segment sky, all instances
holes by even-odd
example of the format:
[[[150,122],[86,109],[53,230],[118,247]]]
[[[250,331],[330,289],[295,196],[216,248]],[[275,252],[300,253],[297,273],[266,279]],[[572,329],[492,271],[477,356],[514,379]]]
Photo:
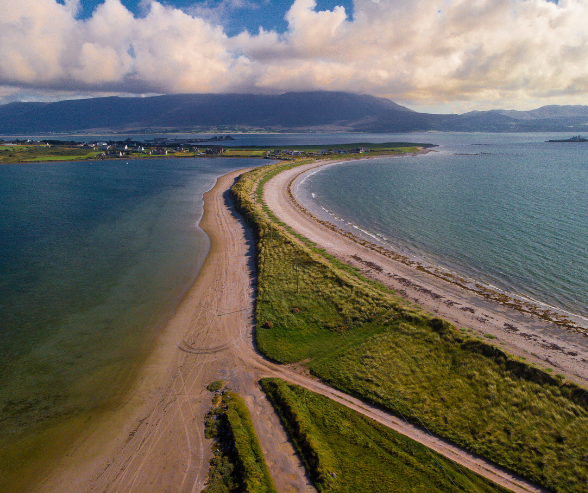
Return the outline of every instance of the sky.
[[[0,0],[0,104],[16,101],[46,101],[112,95],[137,96],[185,93],[241,93],[278,94],[290,91],[345,91],[388,98],[418,111],[453,113],[497,108],[526,110],[549,104],[588,104],[588,0],[345,0]]]

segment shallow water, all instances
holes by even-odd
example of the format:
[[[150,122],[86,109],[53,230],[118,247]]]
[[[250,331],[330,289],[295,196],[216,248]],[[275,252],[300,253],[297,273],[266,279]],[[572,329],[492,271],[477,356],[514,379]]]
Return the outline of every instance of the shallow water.
[[[117,397],[124,390],[131,367],[149,348],[154,336],[194,281],[209,248],[209,238],[197,227],[202,211],[202,194],[214,185],[217,177],[233,170],[266,163],[260,160],[200,159],[159,159],[154,160],[8,165],[0,166],[0,423],[0,441],[8,442],[26,432],[101,405]]]

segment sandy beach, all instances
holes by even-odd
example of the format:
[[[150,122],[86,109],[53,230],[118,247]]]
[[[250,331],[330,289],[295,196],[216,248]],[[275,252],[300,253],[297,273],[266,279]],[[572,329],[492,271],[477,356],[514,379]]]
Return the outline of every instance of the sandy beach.
[[[205,485],[211,454],[211,442],[204,438],[204,416],[211,405],[211,395],[205,388],[212,381],[222,379],[246,400],[271,474],[279,492],[314,491],[298,456],[258,383],[261,377],[276,376],[323,394],[400,432],[506,487],[519,492],[543,490],[441,439],[433,437],[389,414],[326,386],[294,366],[280,366],[267,361],[255,351],[253,343],[253,313],[255,294],[254,241],[251,233],[234,210],[227,191],[241,172],[234,172],[220,178],[214,188],[205,195],[205,211],[201,225],[211,239],[211,248],[200,274],[160,336],[153,352],[144,364],[126,398],[117,408],[93,419],[65,456],[59,459],[35,490],[41,492],[198,492]],[[476,331],[495,330],[497,339],[507,351],[529,354],[536,351],[538,362],[552,361],[557,370],[580,382],[587,382],[586,365],[574,368],[578,358],[588,359],[585,338],[577,334],[568,336],[529,317],[509,312],[447,286],[375,253],[323,226],[301,210],[286,191],[296,177],[316,164],[281,173],[267,183],[265,197],[270,208],[293,228],[341,258],[361,267],[366,274],[403,291],[408,298],[419,302],[427,311],[436,312],[460,325]],[[566,348],[563,352],[544,348],[541,344],[557,344]],[[517,327],[517,332],[503,330],[504,322]],[[444,297],[430,296],[425,288]],[[408,287],[398,276],[411,281]],[[566,354],[574,350],[578,356]],[[525,338],[522,333],[534,334]]]
[[[397,261],[361,244],[361,240],[345,232],[341,235],[331,227],[321,223],[293,199],[295,185],[304,179],[304,175],[319,167],[321,163],[314,163],[280,173],[265,186],[265,201],[279,218],[332,254],[344,261],[361,269],[366,276],[381,282],[424,309],[454,323],[457,327],[464,328],[489,339],[509,353],[525,357],[528,361],[563,375],[570,380],[585,386],[588,384],[588,337],[584,334],[567,330],[557,325],[533,316],[488,300],[477,294]]]
[[[60,458],[35,491],[44,492],[198,492],[204,487],[211,457],[211,441],[204,439],[204,415],[210,409],[212,395],[205,388],[211,382],[222,378],[246,399],[272,474],[280,491],[312,491],[300,461],[258,384],[259,377],[248,358],[256,356],[252,349],[253,277],[253,242],[228,203],[227,191],[241,171],[220,177],[214,188],[205,195],[205,210],[201,226],[211,238],[211,249],[195,283],[186,295],[157,341],[155,349],[143,366],[126,399],[114,410],[98,417],[84,431],[64,457]]]

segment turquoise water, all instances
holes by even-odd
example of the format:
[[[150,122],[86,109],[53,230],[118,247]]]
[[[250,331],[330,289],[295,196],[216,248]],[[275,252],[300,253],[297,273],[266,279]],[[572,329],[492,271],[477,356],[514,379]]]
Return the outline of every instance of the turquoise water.
[[[0,166],[0,441],[6,443],[35,428],[108,402],[123,391],[134,362],[148,350],[156,332],[167,319],[195,278],[209,248],[209,238],[197,227],[202,214],[202,194],[214,185],[217,177],[233,170],[266,163],[260,160],[200,159],[160,159],[154,160],[8,165]]]
[[[579,144],[557,144],[544,142],[553,135],[529,134],[428,134],[417,138],[440,145],[435,152],[419,157],[389,158],[342,164],[325,168],[309,176],[298,189],[298,195],[310,209],[331,219],[341,218],[352,231],[359,235],[357,227],[383,241],[391,248],[424,263],[442,267],[493,287],[584,317],[588,316],[588,146]]]

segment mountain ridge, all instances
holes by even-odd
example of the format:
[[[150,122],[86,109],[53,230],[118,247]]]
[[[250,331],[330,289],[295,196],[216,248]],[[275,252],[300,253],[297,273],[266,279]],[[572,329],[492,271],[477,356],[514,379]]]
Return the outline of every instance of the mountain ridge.
[[[458,115],[420,113],[400,105],[388,99],[351,93],[314,91],[310,92],[290,92],[278,95],[228,94],[191,94],[144,97],[125,97],[115,96],[44,103],[15,102],[0,106],[0,135],[16,135],[110,131],[127,132],[190,131],[245,131],[249,130],[284,131],[408,132],[415,131],[478,131],[495,132],[556,131],[582,132],[588,130],[588,106],[546,106],[528,111],[505,110],[476,111]]]

